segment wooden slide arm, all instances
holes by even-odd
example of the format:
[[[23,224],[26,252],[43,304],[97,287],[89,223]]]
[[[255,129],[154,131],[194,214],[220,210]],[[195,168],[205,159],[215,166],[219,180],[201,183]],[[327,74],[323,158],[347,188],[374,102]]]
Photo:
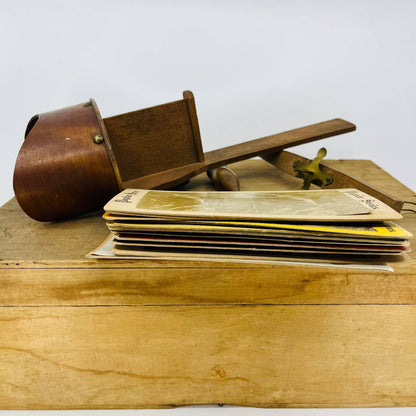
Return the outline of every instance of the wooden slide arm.
[[[141,177],[124,183],[125,187],[138,188],[154,188],[167,189],[171,187],[176,186],[205,171],[231,163],[280,151],[286,148],[341,134],[356,130],[356,125],[341,119],[334,119],[327,121],[257,139],[205,153],[203,161],[194,163],[165,171]]]
[[[207,169],[215,168],[222,165],[236,162],[265,154],[275,153],[286,148],[311,142],[317,140],[349,132],[356,130],[356,126],[349,122],[338,118],[331,120],[264,137],[205,153],[205,160],[204,164]]]

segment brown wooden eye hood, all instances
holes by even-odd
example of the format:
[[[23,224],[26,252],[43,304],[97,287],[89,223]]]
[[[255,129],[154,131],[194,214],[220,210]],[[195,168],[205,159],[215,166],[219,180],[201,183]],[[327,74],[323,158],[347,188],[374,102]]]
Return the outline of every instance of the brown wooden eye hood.
[[[98,144],[93,139],[102,135],[91,101],[59,110],[41,114],[32,118],[28,125],[25,139],[17,158],[14,175],[13,184],[17,200],[22,209],[31,217],[39,221],[52,221],[79,215],[100,209],[106,201],[119,190],[108,154],[104,143]]]
[[[30,120],[26,130],[25,139],[17,158],[13,182],[16,198],[22,209],[32,218],[39,221],[54,221],[80,215],[101,209],[110,198],[124,188],[167,188],[177,185],[202,172],[232,162],[277,152],[289,147],[355,130],[355,126],[347,121],[336,119],[292,130],[209,152],[203,153],[193,93],[186,90],[180,100],[103,119],[93,99],[85,103],[37,115]]]

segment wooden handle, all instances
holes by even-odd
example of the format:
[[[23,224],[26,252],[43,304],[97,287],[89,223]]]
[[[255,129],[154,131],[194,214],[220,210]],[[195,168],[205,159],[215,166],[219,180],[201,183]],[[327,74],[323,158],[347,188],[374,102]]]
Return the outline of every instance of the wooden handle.
[[[215,189],[219,191],[239,191],[240,189],[239,181],[238,177],[235,172],[230,169],[229,167],[225,166],[221,166],[221,167],[208,170],[207,173],[213,184]]]

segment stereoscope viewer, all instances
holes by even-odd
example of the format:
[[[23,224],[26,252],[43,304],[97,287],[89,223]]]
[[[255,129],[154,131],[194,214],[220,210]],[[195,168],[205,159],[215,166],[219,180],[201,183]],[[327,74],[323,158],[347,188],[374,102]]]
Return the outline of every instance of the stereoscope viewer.
[[[180,100],[103,119],[94,100],[62,109],[36,115],[28,123],[25,134],[25,139],[17,158],[13,181],[16,198],[22,209],[32,218],[39,221],[54,221],[80,215],[101,209],[108,200],[124,188],[167,189],[181,184],[200,173],[230,163],[258,156],[269,160],[286,148],[355,130],[355,125],[342,119],[335,119],[204,153],[202,146],[194,98],[192,91],[185,91]]]

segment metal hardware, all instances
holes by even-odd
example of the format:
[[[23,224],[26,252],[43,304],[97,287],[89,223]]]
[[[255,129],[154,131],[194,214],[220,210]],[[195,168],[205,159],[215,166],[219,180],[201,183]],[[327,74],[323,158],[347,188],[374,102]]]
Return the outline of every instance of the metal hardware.
[[[318,152],[317,157],[307,164],[302,164],[299,160],[294,162],[293,168],[296,172],[298,176],[304,179],[302,190],[308,190],[310,187],[311,182],[320,186],[327,186],[333,183],[334,179],[332,175],[328,173],[325,173],[320,170],[320,163],[322,159],[326,156],[327,152],[326,148],[321,148]]]
[[[102,135],[100,134],[96,135],[93,138],[94,143],[99,144],[103,143],[104,139]]]

